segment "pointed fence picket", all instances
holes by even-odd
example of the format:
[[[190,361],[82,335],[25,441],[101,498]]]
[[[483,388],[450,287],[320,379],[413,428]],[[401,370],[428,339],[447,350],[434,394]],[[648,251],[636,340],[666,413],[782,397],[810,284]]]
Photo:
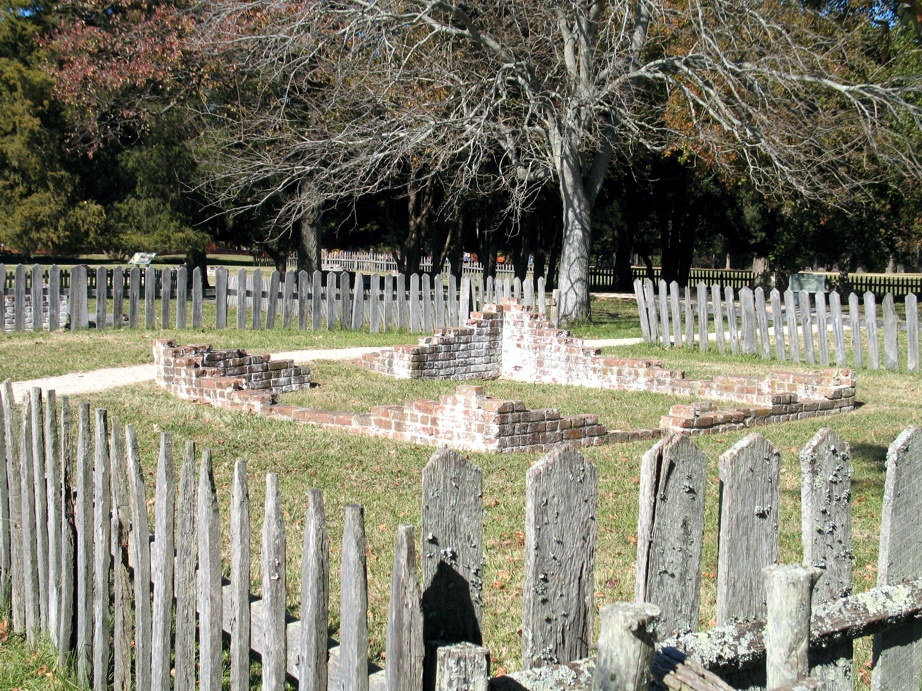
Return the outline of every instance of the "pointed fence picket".
[[[791,361],[811,364],[879,368],[881,364],[881,343],[883,348],[883,367],[892,371],[903,369],[913,372],[920,371],[918,299],[914,294],[905,295],[905,319],[900,319],[892,295],[885,295],[882,305],[882,321],[878,320],[878,307],[874,293],[868,292],[860,297],[854,293],[848,296],[848,314],[843,313],[843,298],[836,292],[811,294],[806,291],[780,293],[773,289],[767,297],[762,289],[741,288],[736,302],[733,289],[727,286],[723,299],[718,285],[712,286],[710,301],[707,286],[701,282],[694,291],[661,281],[657,289],[649,279],[637,279],[634,286],[643,337],[646,342],[698,348],[706,352],[712,339],[722,354],[728,340],[732,352]]]
[[[75,457],[68,400],[35,390],[17,407],[6,384],[0,407],[0,511],[11,517],[0,524],[0,592],[0,609],[33,645],[46,634],[84,681],[98,689],[181,687],[220,688],[228,659],[231,689],[249,688],[251,656],[260,657],[263,689],[280,689],[293,677],[302,689],[350,688],[529,689],[558,678],[602,688],[642,689],[653,676],[663,687],[708,690],[796,683],[812,689],[823,679],[834,688],[850,688],[852,638],[875,634],[875,688],[919,688],[922,665],[922,563],[919,559],[922,525],[914,516],[922,496],[922,430],[909,426],[888,449],[877,589],[851,596],[850,455],[848,444],[829,430],[820,430],[801,452],[804,566],[767,568],[778,559],[780,464],[778,450],[758,434],[749,435],[721,457],[716,629],[692,634],[698,623],[708,457],[686,437],[666,437],[644,455],[639,493],[637,603],[603,606],[597,655],[589,657],[592,634],[597,480],[593,464],[568,446],[555,449],[531,467],[526,476],[525,583],[521,623],[525,667],[536,667],[489,680],[489,655],[483,641],[483,472],[454,451],[436,451],[424,470],[420,542],[422,575],[416,573],[416,532],[411,524],[397,529],[386,640],[386,671],[368,664],[366,547],[362,506],[347,506],[342,538],[340,644],[331,646],[327,636],[330,591],[329,538],[321,491],[308,492],[303,536],[291,536],[284,522],[276,473],[267,473],[265,511],[258,527],[250,514],[246,462],[236,462],[230,508],[230,569],[225,571],[221,555],[221,521],[210,453],[188,442],[177,474],[171,435],[161,433],[153,500],[150,504],[134,429],[80,404]],[[302,539],[301,621],[286,612],[286,548],[288,539]],[[250,532],[262,530],[260,596],[250,593]],[[50,497],[43,523],[36,522],[42,497]],[[148,506],[154,510],[154,534],[149,531]],[[40,544],[48,560],[37,559]]]

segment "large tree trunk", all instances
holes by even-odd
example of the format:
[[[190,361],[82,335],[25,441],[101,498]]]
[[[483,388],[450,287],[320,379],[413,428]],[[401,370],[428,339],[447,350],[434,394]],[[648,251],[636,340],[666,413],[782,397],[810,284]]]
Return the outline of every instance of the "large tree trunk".
[[[296,251],[297,255],[298,271],[306,271],[310,276],[315,271],[321,270],[321,221],[323,205],[311,199],[313,190],[310,185],[304,184],[301,191],[303,212],[297,223],[296,230],[298,234]]]
[[[558,311],[560,325],[567,325],[590,319],[589,269],[591,241],[591,212],[592,204],[584,182],[577,148],[567,137],[560,137],[560,152],[558,157],[559,184],[563,214],[563,236],[558,277],[560,300]]]

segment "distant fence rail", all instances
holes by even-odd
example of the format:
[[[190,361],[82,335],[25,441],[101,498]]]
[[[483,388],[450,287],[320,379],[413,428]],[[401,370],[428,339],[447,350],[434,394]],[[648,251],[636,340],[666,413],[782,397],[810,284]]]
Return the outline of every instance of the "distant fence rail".
[[[398,329],[422,332],[465,323],[471,312],[503,297],[515,297],[544,314],[550,307],[552,320],[555,301],[546,293],[543,280],[463,276],[460,281],[451,275],[365,275],[343,271],[293,272],[264,274],[260,268],[252,271],[242,268],[234,274],[219,266],[207,298],[215,304],[214,328],[318,330],[340,328],[375,332]],[[189,274],[184,266],[174,269],[99,267],[94,270],[79,266],[66,273],[53,266],[46,271],[40,266],[0,267],[4,288],[0,309],[0,320],[6,331],[25,331],[96,328],[203,328],[206,297],[200,268]],[[32,305],[42,305],[40,314]],[[60,305],[59,309],[49,309],[51,304]]]
[[[510,627],[521,627],[523,671],[489,680],[489,655],[483,646],[484,511],[482,469],[447,448],[433,455],[423,470],[420,530],[409,524],[397,527],[387,624],[385,671],[369,667],[365,525],[362,506],[347,505],[342,536],[339,646],[329,641],[330,541],[321,490],[310,490],[303,501],[304,534],[287,537],[277,473],[267,473],[259,560],[250,557],[250,536],[259,519],[251,515],[246,460],[235,462],[229,513],[228,565],[222,560],[222,526],[211,454],[188,441],[178,470],[171,436],[162,432],[151,503],[135,431],[82,402],[73,426],[69,400],[34,388],[17,407],[6,382],[0,414],[0,611],[32,645],[46,635],[59,653],[59,664],[73,663],[81,680],[95,689],[193,689],[221,689],[224,660],[228,660],[231,691],[250,688],[251,653],[260,655],[263,690],[283,689],[288,675],[310,689],[422,689],[424,669],[434,670],[435,689],[533,689],[559,674],[574,689],[574,676],[595,677],[595,688],[646,689],[649,673],[667,688],[717,691],[735,685],[776,688],[807,678],[833,689],[851,688],[853,638],[874,634],[874,688],[919,688],[922,593],[922,522],[915,520],[922,497],[922,431],[910,425],[890,446],[887,456],[877,589],[843,598],[852,588],[850,446],[829,429],[819,430],[801,451],[803,566],[778,566],[781,452],[761,435],[751,434],[721,456],[715,630],[668,636],[698,628],[709,458],[687,437],[667,437],[644,454],[640,470],[635,603],[603,606],[597,656],[588,658],[593,633],[598,485],[596,466],[570,447],[560,445],[528,469],[525,480],[524,577],[521,614],[507,613]],[[300,621],[287,615],[286,565],[296,543],[301,544]],[[251,563],[259,563],[261,594],[251,594]]]
[[[767,297],[762,288],[741,288],[737,296],[733,288],[699,283],[694,289],[660,281],[658,287],[648,280],[635,280],[634,286],[643,336],[646,341],[671,346],[696,346],[703,352],[714,346],[721,354],[729,348],[731,352],[826,366],[833,362],[839,367],[850,365],[859,368],[920,371],[920,334],[917,296],[911,293],[904,298],[904,318],[900,320],[893,296],[887,293],[881,304],[881,320],[875,293],[868,291],[861,297],[852,292],[847,299],[847,310],[838,292],[817,293],[771,290]]]

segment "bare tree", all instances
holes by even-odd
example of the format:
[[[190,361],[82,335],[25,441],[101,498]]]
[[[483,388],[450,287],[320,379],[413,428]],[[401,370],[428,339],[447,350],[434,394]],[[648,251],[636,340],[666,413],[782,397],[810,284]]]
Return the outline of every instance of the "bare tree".
[[[232,108],[211,109],[223,128],[214,183],[231,194],[243,187],[273,194],[309,179],[316,194],[329,197],[366,193],[390,185],[405,162],[440,179],[448,195],[504,189],[514,212],[526,209],[542,186],[557,185],[564,216],[559,274],[561,320],[571,322],[588,317],[591,211],[612,162],[628,164],[635,150],[672,151],[750,178],[760,189],[777,193],[792,192],[835,200],[874,180],[874,171],[886,168],[917,177],[922,170],[912,139],[920,130],[919,79],[887,77],[873,61],[862,58],[863,20],[835,24],[793,2],[723,0],[501,0],[461,3],[442,0],[324,0],[284,4],[273,0],[230,0],[214,4],[200,40],[232,59],[239,83]],[[297,216],[299,196],[292,194],[283,211]]]

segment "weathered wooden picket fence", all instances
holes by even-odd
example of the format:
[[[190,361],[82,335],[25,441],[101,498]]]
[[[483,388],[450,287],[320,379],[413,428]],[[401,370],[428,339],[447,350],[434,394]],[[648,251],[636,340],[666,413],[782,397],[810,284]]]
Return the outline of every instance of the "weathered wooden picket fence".
[[[74,433],[68,399],[34,389],[17,411],[7,382],[0,413],[0,604],[33,645],[44,634],[94,689],[193,688],[197,674],[202,689],[222,687],[222,656],[229,660],[230,689],[249,689],[252,653],[260,656],[263,689],[282,689],[287,675],[306,689],[422,689],[424,677],[441,689],[529,689],[565,677],[574,688],[644,689],[651,674],[666,688],[725,690],[728,683],[778,688],[812,674],[799,688],[851,689],[852,638],[875,634],[874,688],[919,688],[922,647],[922,522],[915,519],[922,497],[922,431],[909,426],[888,451],[877,589],[851,596],[850,447],[829,429],[820,430],[801,452],[804,566],[777,567],[781,461],[777,449],[753,433],[722,455],[716,629],[688,634],[698,627],[708,458],[686,437],[666,437],[644,456],[641,470],[635,603],[604,606],[597,656],[589,658],[594,612],[595,521],[598,491],[595,466],[570,447],[557,448],[528,469],[526,480],[525,571],[521,620],[523,671],[489,681],[489,655],[482,639],[484,552],[482,470],[452,451],[438,450],[423,470],[420,584],[413,525],[398,528],[389,609],[385,671],[368,667],[366,556],[362,506],[346,506],[342,541],[339,646],[328,640],[329,542],[321,491],[312,489],[306,497],[299,621],[286,615],[286,537],[276,473],[268,473],[262,531],[260,598],[250,593],[250,517],[246,461],[236,462],[230,506],[229,579],[222,578],[221,530],[211,456],[187,442],[177,484],[171,435],[161,434],[151,535],[146,486],[135,432],[97,408],[93,428],[89,404],[80,404]],[[510,626],[518,628],[518,615],[510,613]]]
[[[459,283],[452,275],[364,275],[345,272],[288,272],[283,276],[276,270],[265,276],[260,268],[251,272],[243,268],[231,275],[224,266],[215,270],[214,287],[206,296],[199,268],[189,274],[185,267],[170,269],[141,268],[121,269],[74,267],[63,282],[61,269],[54,265],[45,272],[39,264],[28,269],[19,264],[12,271],[11,291],[0,303],[0,321],[11,331],[97,328],[203,328],[205,299],[215,301],[214,328],[263,329],[367,329],[374,333],[402,328],[417,333],[462,324],[474,310],[501,297],[517,297],[544,313],[548,302],[543,280],[498,279],[464,276]],[[32,319],[31,305],[56,305],[66,300],[65,320],[58,309],[47,309],[43,319]],[[7,269],[0,264],[0,279],[6,276]]]
[[[880,368],[920,371],[920,334],[917,295],[905,295],[905,320],[899,320],[892,294],[885,295],[881,306],[882,324],[878,316],[878,306],[874,293],[866,292],[862,298],[853,292],[848,296],[846,314],[839,292],[815,293],[772,290],[767,297],[762,288],[741,288],[736,296],[733,288],[699,284],[694,288],[659,282],[658,290],[649,279],[635,281],[634,286],[644,340],[669,346],[696,346],[703,352],[714,346],[721,354],[729,348],[731,352],[812,364]],[[900,341],[905,332],[905,357]]]

